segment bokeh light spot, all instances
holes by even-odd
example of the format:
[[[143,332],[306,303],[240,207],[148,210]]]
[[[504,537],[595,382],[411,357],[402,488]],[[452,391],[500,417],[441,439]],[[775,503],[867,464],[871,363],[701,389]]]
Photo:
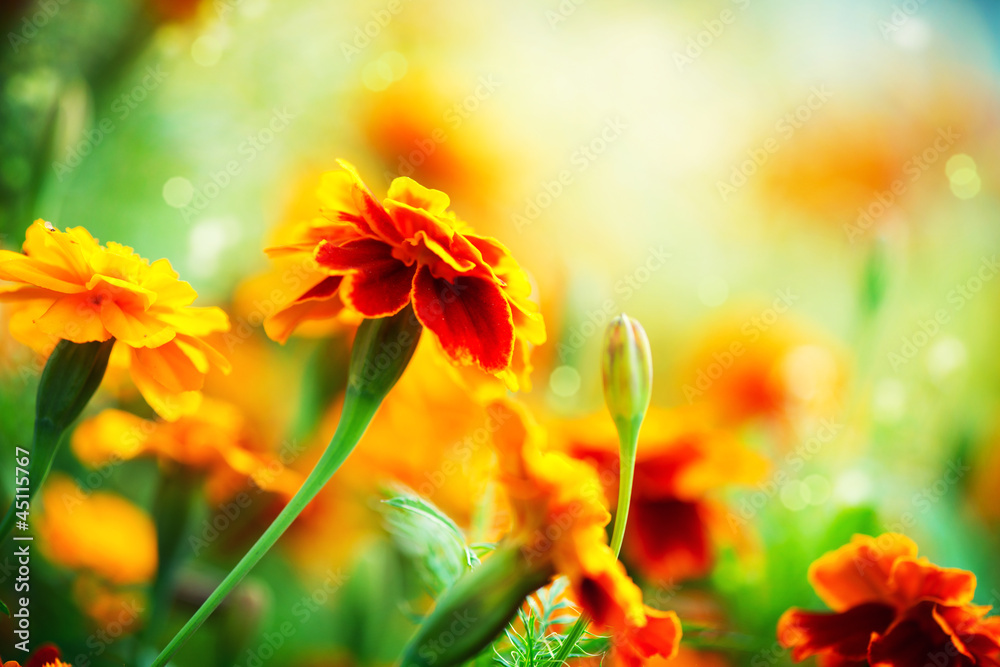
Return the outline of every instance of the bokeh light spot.
[[[574,395],[579,391],[581,384],[581,378],[579,372],[571,366],[563,365],[554,369],[550,375],[549,382],[550,389],[553,394],[562,397],[570,397]]]
[[[871,496],[873,486],[870,477],[866,472],[859,470],[850,470],[838,476],[835,482],[833,490],[833,496],[836,501],[845,505],[855,506],[867,501]]]
[[[873,417],[878,421],[884,423],[890,423],[898,421],[905,414],[906,400],[906,389],[904,384],[898,380],[890,378],[886,378],[879,381],[875,386],[872,397]]]
[[[802,481],[794,480],[783,486],[780,495],[781,500],[785,507],[793,511],[799,511],[805,508],[808,504],[808,488]]]
[[[928,351],[926,362],[928,371],[934,381],[942,381],[966,364],[967,352],[964,344],[955,337],[947,337],[934,343]]]
[[[183,177],[176,176],[167,180],[162,189],[162,195],[167,204],[175,208],[183,208],[189,204],[193,198],[194,190],[193,186],[189,180]]]
[[[814,474],[807,477],[802,481],[805,488],[805,496],[808,503],[815,506],[823,505],[831,498],[833,487],[827,478],[818,474]]]

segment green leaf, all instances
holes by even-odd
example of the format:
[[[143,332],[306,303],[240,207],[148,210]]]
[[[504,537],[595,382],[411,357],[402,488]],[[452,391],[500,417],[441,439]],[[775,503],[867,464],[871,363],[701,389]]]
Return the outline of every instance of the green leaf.
[[[0,612],[1,612],[7,616],[10,617],[11,615],[10,611],[6,604],[4,603],[2,599],[0,599]]]

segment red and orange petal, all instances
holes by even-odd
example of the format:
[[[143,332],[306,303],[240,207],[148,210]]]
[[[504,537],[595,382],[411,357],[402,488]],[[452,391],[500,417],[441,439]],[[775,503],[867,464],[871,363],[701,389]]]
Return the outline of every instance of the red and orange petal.
[[[995,622],[983,624],[981,619],[989,609],[988,607],[947,607],[925,600],[913,606],[884,633],[872,638],[868,651],[869,663],[876,666],[906,667],[917,664],[925,664],[936,656],[955,656],[951,664],[974,665],[990,665],[1000,651]]]
[[[653,659],[670,660],[678,654],[682,633],[680,621],[674,611],[662,611],[644,607],[645,623],[640,626],[629,626],[613,635],[612,663],[626,667],[641,667],[648,664]]]
[[[816,613],[795,609],[788,610],[779,620],[777,634],[781,645],[792,650],[793,659],[798,662],[812,655],[830,654],[842,661],[866,661],[868,647],[873,634],[884,632],[895,619],[896,610],[891,606],[876,601],[858,605],[840,613]]]
[[[977,579],[973,573],[953,568],[942,568],[930,563],[924,558],[917,559],[917,545],[904,535],[888,533],[875,538],[857,534],[849,544],[823,556],[810,567],[809,578],[818,595],[833,609],[838,611],[867,602],[881,602],[898,606],[907,606],[921,599],[930,599],[946,605],[960,606],[972,601]]]
[[[421,323],[434,334],[446,356],[457,366],[474,366],[503,379],[511,390],[526,385],[528,345],[545,341],[544,325],[536,305],[529,300],[531,285],[507,250],[493,239],[466,234],[469,227],[447,210],[451,202],[445,193],[424,187],[407,178],[397,178],[391,184],[385,201],[378,202],[350,164],[339,160],[343,171],[326,175],[321,185],[322,215],[336,225],[337,235],[304,237],[303,229],[285,245],[268,251],[273,256],[288,256],[307,252],[312,243],[316,265],[329,275],[343,277],[334,288],[345,307],[367,318],[391,316],[411,302]],[[282,340],[316,310],[298,306],[309,297],[305,293],[277,316],[281,321],[268,326],[268,334]],[[342,233],[342,225],[350,228],[350,233]]]

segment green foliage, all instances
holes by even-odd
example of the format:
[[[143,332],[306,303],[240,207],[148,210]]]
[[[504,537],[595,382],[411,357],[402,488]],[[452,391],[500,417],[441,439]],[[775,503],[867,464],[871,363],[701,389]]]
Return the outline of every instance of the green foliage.
[[[573,605],[565,599],[559,599],[570,582],[564,577],[560,577],[550,585],[527,598],[528,608],[519,611],[515,621],[505,630],[505,637],[498,640],[494,648],[496,661],[505,667],[558,667],[559,663],[556,656],[566,637],[559,629],[568,628],[577,620],[578,614],[573,611]],[[575,658],[595,655],[607,649],[608,639],[585,634],[570,649],[568,657]]]

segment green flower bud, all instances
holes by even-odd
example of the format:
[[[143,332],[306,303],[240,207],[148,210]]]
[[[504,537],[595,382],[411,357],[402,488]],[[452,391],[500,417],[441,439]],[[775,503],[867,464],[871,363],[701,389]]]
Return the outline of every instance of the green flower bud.
[[[36,402],[36,423],[47,422],[46,426],[62,432],[79,416],[102,381],[114,342],[113,338],[103,342],[74,343],[63,339],[56,345],[45,366],[40,379]]]
[[[402,375],[415,351],[423,328],[409,305],[408,306],[396,314],[385,318],[367,319],[359,326],[353,345],[349,370],[348,393],[356,393],[363,399],[378,401],[385,397]]]
[[[638,322],[623,314],[614,319],[606,329],[602,364],[605,401],[611,415],[620,430],[629,426],[637,430],[649,406],[652,383],[652,362],[649,342],[645,331]]]
[[[36,400],[36,411],[29,467],[30,490],[29,499],[33,497],[42,486],[54,460],[63,433],[82,412],[102,381],[115,340],[80,343],[62,340],[58,343],[47,361],[40,378]],[[7,537],[14,525],[16,504],[12,501],[0,523],[0,540]]]
[[[509,623],[528,595],[547,583],[554,574],[550,565],[536,566],[529,564],[520,547],[508,545],[499,548],[477,568],[463,576],[439,598],[432,613],[426,618],[404,651],[400,667],[449,667],[465,662],[490,645]]]

